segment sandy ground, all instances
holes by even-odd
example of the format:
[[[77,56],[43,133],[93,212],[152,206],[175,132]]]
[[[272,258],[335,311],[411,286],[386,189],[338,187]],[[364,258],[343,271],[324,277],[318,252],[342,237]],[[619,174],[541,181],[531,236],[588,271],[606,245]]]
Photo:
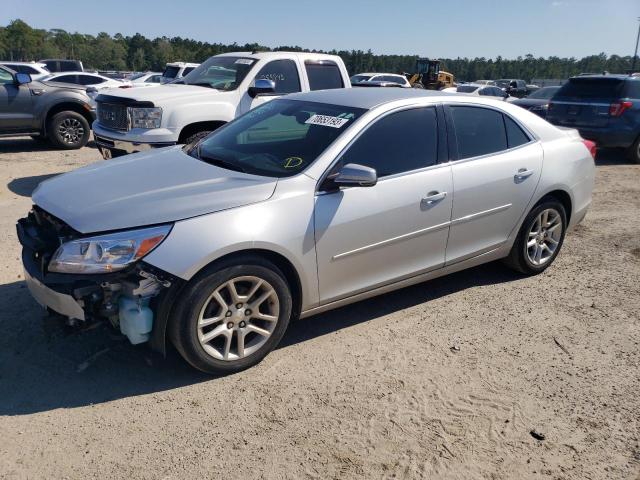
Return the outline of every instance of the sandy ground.
[[[143,347],[133,347],[103,327],[82,333],[71,333],[43,315],[23,284],[14,223],[30,209],[30,192],[44,178],[101,159],[93,147],[74,152],[49,151],[28,139],[0,141],[0,478],[149,478],[287,478],[608,479],[640,479],[640,166],[627,164],[616,151],[600,155],[593,207],[585,222],[569,234],[558,260],[544,275],[522,278],[494,263],[406,289],[293,324],[280,347],[255,369],[223,378],[210,378],[194,372],[173,351],[165,361]],[[544,441],[532,438],[531,429],[544,433]]]

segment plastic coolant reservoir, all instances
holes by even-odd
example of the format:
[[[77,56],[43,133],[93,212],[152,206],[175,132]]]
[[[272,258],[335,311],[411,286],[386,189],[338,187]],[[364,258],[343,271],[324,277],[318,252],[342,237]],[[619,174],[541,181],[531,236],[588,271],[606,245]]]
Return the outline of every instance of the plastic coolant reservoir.
[[[148,307],[149,299],[137,299],[121,296],[118,301],[119,307],[119,323],[122,334],[126,335],[132,344],[138,344],[148,341],[153,324],[153,311]]]

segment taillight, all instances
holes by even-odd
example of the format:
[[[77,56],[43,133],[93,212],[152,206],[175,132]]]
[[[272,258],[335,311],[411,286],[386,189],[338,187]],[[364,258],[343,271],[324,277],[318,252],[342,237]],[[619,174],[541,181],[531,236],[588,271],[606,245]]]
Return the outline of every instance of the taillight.
[[[553,109],[554,105],[554,104],[550,102],[551,103],[548,103],[547,107],[547,111],[551,111]]]
[[[587,148],[593,159],[595,160],[597,151],[596,150],[596,143],[592,141],[584,139],[583,140],[584,144]]]
[[[618,101],[610,104],[609,111],[609,115],[614,117],[618,117],[622,115],[625,111],[633,106],[633,103],[630,101]]]

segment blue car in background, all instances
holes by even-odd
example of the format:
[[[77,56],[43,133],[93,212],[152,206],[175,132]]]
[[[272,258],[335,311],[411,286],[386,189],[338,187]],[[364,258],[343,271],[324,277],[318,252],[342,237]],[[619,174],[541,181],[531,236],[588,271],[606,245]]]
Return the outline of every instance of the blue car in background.
[[[627,149],[629,158],[636,163],[640,163],[640,76],[632,75],[607,75],[587,75],[570,78],[552,98],[547,111],[547,120],[556,125],[578,129],[583,138],[595,141],[598,147],[619,147]]]

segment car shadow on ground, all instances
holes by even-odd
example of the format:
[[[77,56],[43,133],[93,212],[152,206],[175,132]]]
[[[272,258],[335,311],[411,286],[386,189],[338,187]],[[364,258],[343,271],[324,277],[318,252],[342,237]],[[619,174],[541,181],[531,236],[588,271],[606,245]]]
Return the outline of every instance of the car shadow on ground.
[[[26,153],[31,152],[58,151],[55,147],[45,139],[34,139],[30,137],[13,137],[9,138],[0,138],[0,153]],[[94,141],[92,139],[87,143],[86,148],[92,148],[96,149],[97,147]]]
[[[18,195],[26,197],[30,197],[35,189],[41,182],[60,174],[59,172],[54,174],[49,174],[25,177],[17,178],[12,180],[7,184],[7,188],[12,192]]]
[[[0,323],[4,332],[0,340],[0,415],[22,415],[55,409],[80,407],[133,396],[169,390],[216,379],[196,371],[184,362],[174,350],[170,350],[166,359],[152,352],[144,345],[134,346],[107,326],[101,324],[87,331],[70,331],[63,326],[58,318],[47,316],[31,297],[23,281],[0,285]],[[281,349],[359,324],[366,323],[382,316],[472,287],[513,281],[521,278],[499,264],[493,263],[471,269],[380,296],[313,317],[293,322],[279,347]]]

